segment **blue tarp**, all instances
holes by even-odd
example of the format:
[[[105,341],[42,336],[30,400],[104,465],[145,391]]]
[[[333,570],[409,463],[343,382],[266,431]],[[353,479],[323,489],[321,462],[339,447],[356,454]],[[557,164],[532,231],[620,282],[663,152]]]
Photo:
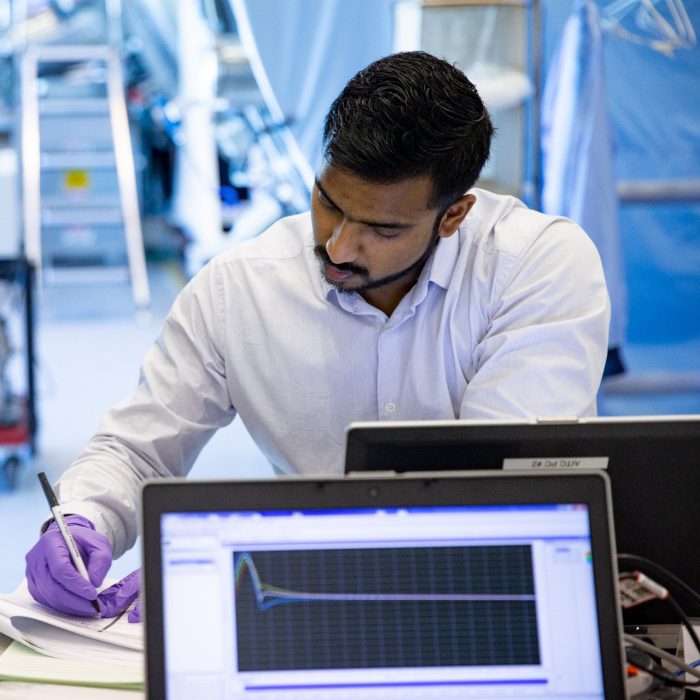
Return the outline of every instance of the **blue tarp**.
[[[700,180],[700,47],[679,50],[671,57],[611,34],[605,43],[604,54],[610,111],[612,122],[617,181]],[[628,289],[629,315],[628,338],[630,342],[657,343],[680,341],[700,338],[700,202],[682,202],[662,204],[623,204],[619,208]],[[575,7],[575,0],[542,0],[544,40],[543,66],[549,65],[565,23]],[[696,32],[700,32],[700,3],[686,1],[685,6]],[[602,10],[609,4],[609,0],[598,0],[597,4]]]
[[[625,343],[627,319],[627,294],[619,223],[615,168],[603,50],[605,36],[601,29],[598,10],[593,0],[579,0],[575,10],[566,22],[556,53],[549,63],[541,108],[543,181],[542,202],[544,212],[570,217],[584,228],[598,247],[602,260],[612,304],[612,312],[609,344],[610,348],[621,348]]]

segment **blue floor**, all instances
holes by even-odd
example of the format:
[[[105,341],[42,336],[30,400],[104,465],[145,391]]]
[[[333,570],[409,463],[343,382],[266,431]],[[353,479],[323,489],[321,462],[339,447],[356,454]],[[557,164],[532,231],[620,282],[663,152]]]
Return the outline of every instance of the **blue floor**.
[[[22,463],[15,491],[0,490],[0,531],[2,535],[2,556],[0,560],[0,591],[12,590],[24,575],[24,555],[35,541],[48,509],[35,474],[43,470],[53,482],[79,452],[96,427],[100,415],[134,388],[142,355],[157,335],[165,314],[183,281],[177,269],[165,264],[149,268],[153,300],[150,316],[135,316],[128,287],[75,288],[63,287],[43,289],[37,316],[37,371],[40,451],[35,459]],[[629,370],[629,377],[609,381],[600,393],[599,412],[603,415],[628,415],[700,413],[700,339],[672,346],[631,346],[624,349],[624,359]],[[193,478],[273,476],[270,468],[241,424],[238,420],[230,428],[219,432],[206,447],[192,473]],[[140,553],[137,546],[114,564],[111,574],[119,578],[139,565]]]

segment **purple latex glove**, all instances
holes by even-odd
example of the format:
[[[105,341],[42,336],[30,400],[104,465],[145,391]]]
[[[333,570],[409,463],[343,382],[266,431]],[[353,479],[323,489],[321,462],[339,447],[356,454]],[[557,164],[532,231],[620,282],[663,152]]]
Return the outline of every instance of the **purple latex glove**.
[[[128,615],[128,623],[137,623],[142,621],[141,604],[141,598],[138,598],[135,605]]]
[[[128,608],[134,600],[138,597],[140,581],[140,570],[137,569],[113,585],[105,589],[99,594],[97,599],[103,617],[114,617],[118,615]],[[140,622],[140,606],[138,600],[136,606],[128,613],[128,622]]]
[[[90,578],[89,582],[84,580],[75,567],[70,557],[69,551],[55,522],[51,523],[43,535],[26,556],[26,573],[29,591],[38,602],[65,613],[85,617],[96,617],[96,612],[92,603],[97,597],[96,587],[100,585],[111,565],[112,559],[111,545],[105,536],[95,530],[93,523],[80,515],[69,515],[65,519],[83,559]]]

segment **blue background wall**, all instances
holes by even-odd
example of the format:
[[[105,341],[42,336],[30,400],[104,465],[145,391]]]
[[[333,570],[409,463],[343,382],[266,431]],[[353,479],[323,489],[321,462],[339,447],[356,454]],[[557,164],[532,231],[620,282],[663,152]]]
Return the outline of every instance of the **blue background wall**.
[[[614,135],[617,176],[619,181],[693,179],[700,181],[700,47],[678,51],[670,58],[646,46],[638,45],[607,32],[605,44],[606,75]],[[629,315],[628,342],[640,344],[677,343],[700,339],[700,201],[660,204],[621,204],[620,217],[629,292]],[[575,6],[575,0],[542,0],[543,46],[543,66],[545,70],[556,46],[562,26]],[[700,2],[686,0],[685,5],[696,32],[700,32]],[[598,5],[601,9],[610,4],[608,0],[599,0]],[[700,354],[694,365],[700,368]]]

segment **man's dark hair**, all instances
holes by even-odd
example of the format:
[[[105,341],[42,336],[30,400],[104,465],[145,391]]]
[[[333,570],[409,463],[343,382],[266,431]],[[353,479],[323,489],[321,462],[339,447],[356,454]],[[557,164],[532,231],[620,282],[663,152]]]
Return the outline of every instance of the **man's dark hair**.
[[[323,154],[329,164],[370,181],[388,183],[426,175],[432,179],[434,188],[429,207],[445,209],[474,184],[488,158],[494,129],[487,111],[475,87],[460,69],[423,51],[395,53],[374,62],[353,77],[333,103],[326,117],[323,135]]]

